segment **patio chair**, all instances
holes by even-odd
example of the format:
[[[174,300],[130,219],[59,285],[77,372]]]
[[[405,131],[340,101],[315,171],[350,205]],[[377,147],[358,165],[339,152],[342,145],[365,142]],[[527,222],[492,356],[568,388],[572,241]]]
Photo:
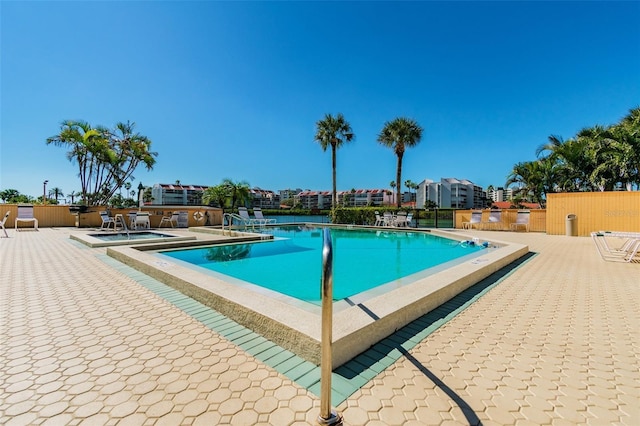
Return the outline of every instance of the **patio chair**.
[[[178,219],[180,214],[177,210],[170,215],[172,216],[163,216],[160,222],[159,227],[163,227],[163,224],[168,223],[173,229],[174,227],[174,222],[176,227],[178,226]]]
[[[398,227],[406,227],[407,225],[407,213],[402,211],[398,212],[394,220],[394,225]]]
[[[145,229],[150,229],[150,217],[149,212],[137,212],[135,219],[135,228],[136,230],[140,228]]]
[[[489,215],[488,222],[482,222],[483,229],[499,230],[503,230],[502,215],[502,210],[491,210]]]
[[[383,226],[393,226],[394,224],[394,218],[392,213],[387,211],[383,213]]]
[[[518,229],[518,227],[524,227],[526,232],[529,232],[529,225],[530,211],[528,210],[519,210],[517,213],[516,221],[515,222],[510,224],[510,229],[514,231]]]
[[[114,232],[116,229],[116,223],[114,218],[109,216],[108,212],[106,211],[101,211],[99,212],[102,222],[100,229],[109,229],[112,225]]]
[[[255,220],[259,222],[261,224],[274,224],[278,221],[275,219],[271,219],[265,218],[262,212],[261,208],[254,208],[253,210],[255,218]]]
[[[378,211],[375,211],[375,221],[374,226],[383,226],[384,221],[383,220],[383,219]]]
[[[5,224],[10,214],[10,211],[7,211],[3,219],[0,223],[0,227],[4,233],[5,237],[9,238],[5,227]]]
[[[34,209],[33,205],[22,206],[18,205],[18,215],[15,221],[15,228],[18,232],[18,222],[34,222],[34,230],[38,231],[38,220],[34,217],[33,213]]]
[[[481,224],[482,216],[482,211],[478,210],[479,211],[472,211],[470,220],[466,222],[463,222],[462,225],[463,229],[473,229],[474,226],[480,228]]]

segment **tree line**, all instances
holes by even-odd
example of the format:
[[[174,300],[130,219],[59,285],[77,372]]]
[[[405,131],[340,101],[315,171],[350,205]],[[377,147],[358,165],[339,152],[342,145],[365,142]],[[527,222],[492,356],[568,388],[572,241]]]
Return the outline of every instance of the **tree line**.
[[[555,192],[604,191],[617,189],[630,191],[640,189],[640,106],[630,110],[628,114],[617,123],[609,126],[598,125],[582,129],[572,138],[565,140],[558,136],[552,135],[548,137],[548,142],[539,146],[536,151],[537,160],[516,163],[507,178],[506,187],[516,185],[515,192],[520,200],[538,203],[544,207],[546,203],[546,195]]]

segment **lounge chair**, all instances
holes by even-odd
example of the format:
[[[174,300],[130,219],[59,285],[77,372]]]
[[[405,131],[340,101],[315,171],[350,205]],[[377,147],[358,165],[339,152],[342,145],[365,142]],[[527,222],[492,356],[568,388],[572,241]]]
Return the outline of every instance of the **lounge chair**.
[[[3,219],[0,223],[0,227],[4,233],[5,237],[9,238],[5,227],[5,224],[10,214],[10,211],[7,211]]]
[[[630,232],[619,232],[601,231],[599,232],[592,232],[591,236],[595,244],[597,250],[602,259],[606,261],[612,261],[623,262],[640,261],[640,233]],[[614,241],[617,243],[614,246]]]
[[[38,228],[38,221],[33,214],[34,208],[31,204],[27,206],[18,206],[18,215],[15,221],[15,228],[18,232],[18,222],[34,222],[34,228],[37,232]]]
[[[174,222],[176,228],[178,225],[178,219],[180,214],[177,210],[171,214],[171,216],[163,216],[160,222],[159,227],[163,227],[163,224],[168,223],[173,229],[174,227]]]
[[[253,210],[256,221],[257,221],[261,224],[274,224],[278,221],[275,219],[271,219],[265,218],[262,212],[261,208],[254,208]]]
[[[498,230],[502,230],[503,228],[502,218],[502,214],[501,210],[491,210],[489,216],[488,221],[482,223],[482,228],[485,229]]]
[[[526,232],[530,231],[529,230],[529,225],[530,211],[528,210],[519,210],[517,213],[516,221],[515,222],[510,224],[510,229],[513,231],[517,230],[520,227],[524,227]]]
[[[99,212],[102,222],[100,229],[109,229],[112,225],[114,232],[116,229],[116,223],[114,218],[109,216],[108,212],[106,211],[101,211]]]
[[[463,229],[473,229],[474,226],[477,226],[479,229],[481,225],[482,215],[482,211],[472,211],[470,220],[467,222],[463,222],[462,225]]]

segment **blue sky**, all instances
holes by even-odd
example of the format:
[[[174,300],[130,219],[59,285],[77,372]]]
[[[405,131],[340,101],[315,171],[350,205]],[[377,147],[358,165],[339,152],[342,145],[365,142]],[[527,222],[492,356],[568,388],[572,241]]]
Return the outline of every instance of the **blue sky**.
[[[406,151],[402,177],[417,182],[444,177],[466,178],[482,186],[501,186],[515,163],[535,159],[535,150],[552,134],[570,138],[585,126],[614,124],[640,102],[640,2],[340,2],[74,1],[1,1],[0,24],[0,189],[12,188],[36,197],[42,194],[44,180],[66,193],[80,190],[77,167],[66,159],[65,149],[44,144],[47,137],[57,134],[61,120],[80,119],[110,127],[119,121],[134,121],[138,131],[153,140],[152,149],[159,153],[154,170],[137,169],[135,186],[180,181],[185,184],[215,185],[226,178],[267,189],[331,189],[331,154],[314,141],[315,123],[327,113],[343,113],[355,132],[355,140],[337,151],[337,189],[386,188],[395,177],[396,156],[375,140],[385,122],[401,116],[416,119],[424,129],[421,144]]]

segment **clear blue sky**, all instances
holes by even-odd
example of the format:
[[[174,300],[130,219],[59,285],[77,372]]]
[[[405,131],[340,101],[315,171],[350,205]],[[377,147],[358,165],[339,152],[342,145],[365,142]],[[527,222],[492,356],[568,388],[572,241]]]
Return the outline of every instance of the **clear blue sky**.
[[[424,128],[422,143],[406,152],[402,180],[449,177],[466,178],[482,186],[501,186],[515,163],[535,159],[535,150],[552,134],[570,138],[585,126],[614,124],[640,102],[640,2],[456,2],[352,2],[68,1],[1,1],[1,32],[0,189],[12,188],[33,196],[41,196],[44,179],[65,193],[80,190],[76,165],[66,160],[65,149],[44,144],[47,137],[57,134],[61,120],[79,119],[110,127],[119,121],[135,121],[138,131],[153,140],[152,149],[160,154],[152,172],[139,168],[134,185],[180,181],[186,184],[217,185],[224,177],[268,189],[302,188],[316,190],[331,188],[331,155],[314,142],[315,123],[327,113],[343,113],[355,132],[355,140],[337,151],[337,189],[386,188],[395,177],[396,159],[392,151],[375,141],[385,122],[400,116],[415,118]]]

